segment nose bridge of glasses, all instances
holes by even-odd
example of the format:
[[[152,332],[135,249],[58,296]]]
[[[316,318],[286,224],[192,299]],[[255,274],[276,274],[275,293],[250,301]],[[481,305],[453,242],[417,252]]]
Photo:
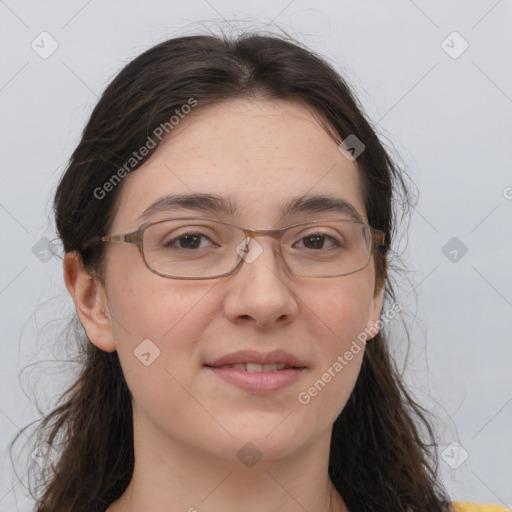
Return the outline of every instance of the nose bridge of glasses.
[[[246,228],[242,230],[245,232],[246,236],[251,238],[255,238],[263,236],[267,237],[271,237],[279,240],[286,228],[261,230],[257,229],[248,229]]]
[[[249,229],[245,228],[247,229],[243,229],[246,237],[246,242],[248,238],[251,240],[258,241],[255,239],[262,237],[269,237],[280,242],[284,231],[286,230],[286,228],[276,229]],[[276,252],[279,253],[280,251],[279,246]]]
[[[280,245],[281,236],[284,229],[269,230],[245,229],[240,228],[244,233],[245,237],[243,243],[243,249],[240,245],[237,249],[237,253],[245,262],[252,263],[264,252],[264,242],[256,240],[261,237],[270,237],[275,241],[276,239],[279,243],[277,248],[274,248],[275,242],[269,241],[272,247],[271,251],[273,255],[277,256],[279,260],[282,256]]]

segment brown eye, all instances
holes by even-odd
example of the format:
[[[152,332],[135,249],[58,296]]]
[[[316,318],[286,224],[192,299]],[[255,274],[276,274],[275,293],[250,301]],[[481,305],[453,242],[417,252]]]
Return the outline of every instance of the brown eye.
[[[333,237],[323,234],[312,234],[304,237],[300,240],[303,242],[305,248],[308,249],[316,250],[329,248],[335,246],[340,246],[340,242]],[[324,246],[328,243],[328,247]]]
[[[196,249],[205,248],[201,246],[201,240],[204,239],[210,242],[210,246],[214,245],[208,237],[203,234],[199,233],[188,233],[175,238],[174,238],[162,244],[166,248],[172,248],[189,250]]]
[[[188,249],[193,248],[197,248],[198,244],[200,237],[194,234],[189,235],[185,235],[178,238],[175,238],[168,241],[163,244],[164,247],[173,247],[177,244],[179,248],[186,248]]]

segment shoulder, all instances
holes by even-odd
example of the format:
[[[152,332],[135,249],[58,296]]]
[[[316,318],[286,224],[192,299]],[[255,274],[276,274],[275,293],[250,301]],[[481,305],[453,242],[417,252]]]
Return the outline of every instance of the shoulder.
[[[462,502],[454,501],[450,512],[509,512],[512,510],[498,505],[483,504],[479,504],[470,502]]]

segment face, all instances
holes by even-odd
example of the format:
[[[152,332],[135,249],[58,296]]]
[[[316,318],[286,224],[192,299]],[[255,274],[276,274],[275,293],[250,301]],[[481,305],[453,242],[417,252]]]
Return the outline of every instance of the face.
[[[363,270],[347,276],[328,278],[291,276],[276,254],[276,241],[270,237],[257,238],[261,253],[227,277],[199,281],[166,279],[148,271],[135,245],[106,243],[105,281],[98,297],[106,318],[103,322],[82,318],[91,341],[104,350],[117,350],[133,399],[136,427],[148,437],[155,436],[177,449],[238,463],[237,454],[250,441],[267,462],[295,455],[329,438],[333,422],[344,407],[357,379],[364,350],[362,342],[355,351],[354,339],[377,321],[382,304],[382,292],[375,289],[375,271],[373,259]],[[255,101],[234,100],[214,106],[198,108],[183,119],[148,161],[124,180],[110,234],[134,232],[144,222],[179,216],[213,217],[252,229],[274,229],[309,220],[332,218],[334,212],[298,212],[281,217],[280,206],[301,195],[318,195],[347,200],[366,222],[362,185],[355,163],[345,158],[308,108],[290,100]],[[234,381],[207,365],[238,351],[251,351],[256,359],[276,350],[283,351],[300,361],[301,370],[287,370],[287,378],[260,374],[248,383]],[[139,217],[150,205],[168,194],[213,194],[228,200],[237,208],[236,213],[170,208],[153,212],[146,218]]]

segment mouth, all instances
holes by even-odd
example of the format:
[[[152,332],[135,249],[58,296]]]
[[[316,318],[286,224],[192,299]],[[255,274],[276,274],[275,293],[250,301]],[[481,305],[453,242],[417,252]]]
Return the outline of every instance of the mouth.
[[[216,366],[204,365],[211,368],[224,369],[231,368],[252,373],[266,373],[286,370],[293,369],[297,369],[300,367],[294,367],[283,363],[269,364],[247,363],[242,363],[238,364],[230,364],[226,365]]]
[[[205,368],[224,381],[245,391],[260,394],[278,391],[296,382],[307,368],[306,364],[294,356],[283,351],[276,351],[264,354],[254,351],[242,351],[225,356],[211,363],[204,364]]]

